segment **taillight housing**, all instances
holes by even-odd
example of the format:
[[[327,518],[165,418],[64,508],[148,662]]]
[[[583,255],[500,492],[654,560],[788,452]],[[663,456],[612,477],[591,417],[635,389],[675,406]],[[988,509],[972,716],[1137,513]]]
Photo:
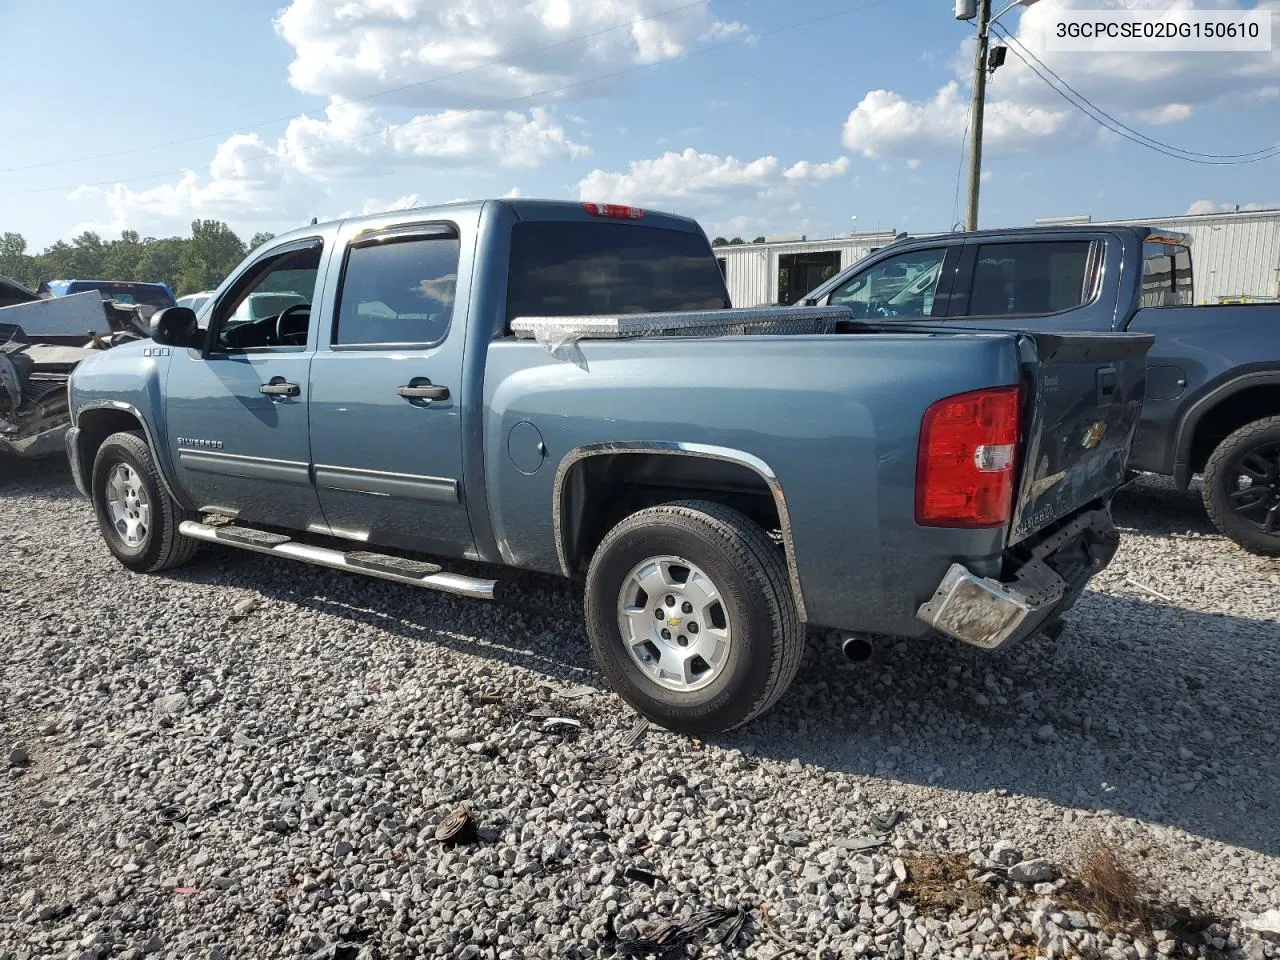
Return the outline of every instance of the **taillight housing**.
[[[916,477],[916,521],[919,525],[976,528],[1002,526],[1010,520],[1017,463],[1021,392],[1018,386],[992,387],[948,397],[933,404],[924,415],[920,436]]]
[[[638,220],[643,219],[645,213],[642,208],[618,204],[609,204],[590,202],[584,202],[582,206],[585,212],[593,216],[609,218]]]

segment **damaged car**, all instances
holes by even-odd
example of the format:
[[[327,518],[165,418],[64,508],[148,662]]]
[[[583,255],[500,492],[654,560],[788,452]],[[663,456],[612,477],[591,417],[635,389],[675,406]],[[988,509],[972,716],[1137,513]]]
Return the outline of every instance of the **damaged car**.
[[[87,356],[127,341],[147,338],[148,329],[141,305],[105,300],[97,290],[45,298],[15,281],[0,275],[0,454],[35,459],[60,454],[69,420],[66,386],[72,370]]]

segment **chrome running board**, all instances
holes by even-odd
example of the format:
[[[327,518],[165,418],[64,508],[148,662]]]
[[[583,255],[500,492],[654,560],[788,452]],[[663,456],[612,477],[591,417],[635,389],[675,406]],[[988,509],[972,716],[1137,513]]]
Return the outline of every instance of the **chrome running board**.
[[[297,542],[285,536],[240,526],[216,526],[188,520],[180,523],[179,532],[189,538],[255,552],[298,560],[316,565],[475,599],[495,600],[498,590],[498,581],[470,577],[441,571],[434,565],[386,554],[374,554],[367,551],[346,552]]]

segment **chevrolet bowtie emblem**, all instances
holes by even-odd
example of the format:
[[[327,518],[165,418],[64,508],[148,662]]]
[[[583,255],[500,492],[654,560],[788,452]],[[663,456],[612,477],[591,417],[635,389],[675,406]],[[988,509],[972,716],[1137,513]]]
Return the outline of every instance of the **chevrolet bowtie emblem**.
[[[1093,424],[1083,437],[1081,443],[1082,447],[1086,449],[1094,449],[1101,441],[1106,431],[1106,426],[1103,422],[1099,421]]]
[[[676,627],[680,626],[682,622],[682,618],[678,617],[671,617],[666,620],[666,625],[669,627]]]

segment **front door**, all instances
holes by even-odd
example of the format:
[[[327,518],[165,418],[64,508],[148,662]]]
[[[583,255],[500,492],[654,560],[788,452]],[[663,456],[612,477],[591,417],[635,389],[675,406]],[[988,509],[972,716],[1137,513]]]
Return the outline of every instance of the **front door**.
[[[175,350],[166,383],[167,439],[178,482],[197,508],[300,530],[322,522],[320,506],[311,480],[307,409],[309,369],[315,352],[309,305],[317,298],[323,247],[318,239],[275,249],[246,269],[212,307],[205,350]]]
[[[326,341],[317,352],[311,368],[310,431],[316,485],[327,522],[335,535],[382,545],[450,556],[473,556],[474,543],[463,497],[461,399],[466,313],[453,307],[468,304],[472,255],[462,250],[456,225],[423,224],[350,236]]]

